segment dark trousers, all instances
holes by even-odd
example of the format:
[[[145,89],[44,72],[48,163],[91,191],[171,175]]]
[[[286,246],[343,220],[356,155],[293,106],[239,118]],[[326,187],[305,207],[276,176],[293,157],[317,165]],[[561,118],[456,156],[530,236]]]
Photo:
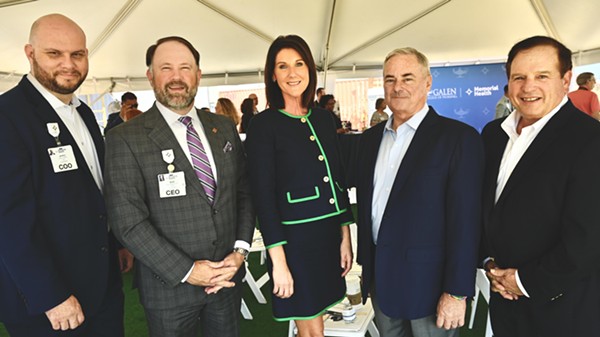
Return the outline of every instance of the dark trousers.
[[[221,289],[217,294],[210,295],[207,301],[191,307],[163,309],[144,308],[148,325],[149,333],[150,337],[197,337],[199,329],[202,329],[202,336],[207,337],[239,337],[239,331],[240,310],[241,302],[241,285],[237,284],[234,288]]]

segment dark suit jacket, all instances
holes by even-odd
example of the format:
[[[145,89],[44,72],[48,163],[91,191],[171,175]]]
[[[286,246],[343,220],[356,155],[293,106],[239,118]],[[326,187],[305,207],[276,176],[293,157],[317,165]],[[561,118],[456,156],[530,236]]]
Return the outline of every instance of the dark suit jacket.
[[[249,167],[253,197],[264,242],[267,247],[287,241],[285,226],[296,225],[313,222],[322,219],[336,217],[341,224],[353,223],[353,219],[344,182],[337,136],[333,129],[333,119],[328,111],[318,108],[313,108],[308,115],[302,118],[285,114],[275,109],[267,109],[254,117],[245,143],[248,149]]]
[[[492,295],[492,324],[511,315],[523,317],[522,323],[530,330],[521,335],[534,336],[592,336],[600,332],[600,281],[599,277],[600,241],[600,211],[598,195],[600,186],[600,124],[574,107],[570,101],[553,116],[531,144],[515,168],[496,204],[494,200],[499,166],[509,137],[500,127],[503,119],[488,123],[483,132],[486,155],[486,168],[484,188],[484,256],[493,256],[501,268],[517,268],[524,287],[531,298],[523,297],[512,303]]]
[[[101,304],[108,286],[109,264],[109,241],[103,197],[97,186],[80,150],[67,128],[50,105],[27,79],[23,78],[17,86],[0,97],[0,153],[3,158],[0,173],[0,252],[0,320],[7,322],[23,322],[32,315],[39,315],[61,303],[72,294],[77,297],[86,316],[92,314]],[[48,133],[47,123],[59,123],[62,145],[72,145],[79,169],[55,174],[47,150],[57,146],[54,138]],[[101,164],[103,163],[104,146],[101,134],[92,111],[83,102],[78,110],[93,139]]]
[[[107,132],[111,129],[123,123],[125,123],[124,122],[120,115],[120,112],[116,112],[109,115],[104,130],[104,132],[105,136]]]
[[[358,216],[359,220],[358,263],[363,266],[363,298],[374,285],[382,311],[392,318],[415,319],[434,314],[441,294],[445,292],[455,295],[472,296],[474,292],[474,285],[480,230],[480,202],[483,167],[483,151],[480,136],[474,129],[462,123],[440,116],[431,108],[418,128],[398,170],[383,217],[378,236],[378,246],[373,245],[371,217],[373,193],[373,181],[378,153],[386,123],[381,123],[365,131],[361,138],[359,148],[359,165],[357,177]]]
[[[214,204],[210,204],[193,168],[157,107],[153,106],[149,111],[113,130],[106,136],[106,196],[110,225],[117,237],[136,257],[136,283],[139,287],[142,304],[149,308],[169,308],[196,305],[207,296],[203,288],[181,283],[195,260],[221,260],[231,252],[236,240],[251,242],[254,229],[254,218],[246,175],[244,150],[235,127],[226,117],[196,110],[210,144],[216,166],[217,186]],[[161,150],[173,149],[175,172],[184,171],[188,195],[174,198],[160,198],[157,175],[167,173],[167,164],[163,161]],[[240,268],[236,279],[240,283],[245,268]]]

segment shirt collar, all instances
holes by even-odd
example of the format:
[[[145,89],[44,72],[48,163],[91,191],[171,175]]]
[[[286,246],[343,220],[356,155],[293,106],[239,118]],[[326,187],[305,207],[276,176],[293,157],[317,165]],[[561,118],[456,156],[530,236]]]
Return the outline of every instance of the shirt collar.
[[[179,122],[179,118],[186,116],[192,117],[192,125],[200,125],[200,121],[195,109],[193,105],[190,109],[185,115],[181,115],[175,112],[174,112],[164,105],[157,101],[156,100],[156,105],[159,111],[169,125],[179,124],[184,125]]]
[[[416,130],[419,126],[427,114],[427,112],[430,110],[426,102],[423,107],[402,125],[406,124],[414,130]],[[392,128],[394,115],[393,112],[385,125],[384,132],[388,131],[395,132],[397,131]]]
[[[55,110],[69,105],[77,109],[81,104],[80,100],[73,93],[70,104],[66,104],[64,103],[46,89],[31,73],[28,73],[26,77],[31,83],[33,85]]]
[[[518,123],[522,116],[520,112],[515,109],[501,124],[502,129],[510,136],[513,135],[517,135],[517,129]],[[568,100],[566,94],[559,104],[547,114],[543,117],[534,123],[522,129],[531,128],[535,131],[536,130],[541,130],[556,113],[566,104]]]

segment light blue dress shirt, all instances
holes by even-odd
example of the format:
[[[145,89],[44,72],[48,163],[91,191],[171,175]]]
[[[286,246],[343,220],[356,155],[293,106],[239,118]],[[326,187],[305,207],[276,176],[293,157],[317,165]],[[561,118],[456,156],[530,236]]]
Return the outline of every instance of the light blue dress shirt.
[[[417,129],[425,117],[430,108],[425,104],[422,109],[412,116],[409,120],[402,124],[395,130],[392,128],[394,116],[392,115],[386,123],[383,133],[382,139],[377,158],[373,180],[373,184],[372,215],[371,214],[373,242],[377,244],[378,233],[385,210],[388,203],[389,196],[392,188],[399,168]]]

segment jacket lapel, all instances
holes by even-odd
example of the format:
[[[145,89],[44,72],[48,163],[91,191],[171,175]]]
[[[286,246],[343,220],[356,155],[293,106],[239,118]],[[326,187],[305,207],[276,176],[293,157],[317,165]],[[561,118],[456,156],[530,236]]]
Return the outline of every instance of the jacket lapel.
[[[365,139],[368,143],[360,147],[366,151],[365,158],[365,172],[362,173],[367,182],[363,187],[367,190],[364,192],[359,194],[366,196],[367,200],[363,201],[367,204],[367,210],[366,214],[369,214],[368,220],[371,219],[370,215],[372,212],[372,205],[374,186],[374,181],[375,169],[379,150],[383,136],[386,123],[380,123],[373,128],[373,136],[368,138],[364,137],[361,140]]]
[[[78,165],[78,170],[85,173],[91,183],[97,186],[92,174],[78,145],[67,127],[51,105],[33,85],[26,77],[26,74],[19,84],[24,90],[28,99],[35,107],[34,112],[43,124],[54,123],[58,123],[60,131],[59,138],[61,145],[71,145]],[[102,140],[100,147],[87,120],[82,116],[86,126],[92,135],[102,170],[103,170],[104,154],[104,145]],[[47,136],[54,143],[53,137],[48,132]],[[98,128],[97,124],[91,127]],[[83,101],[80,107],[83,108]],[[92,123],[96,123],[95,118]]]
[[[567,122],[572,111],[570,111],[571,103],[568,102],[553,116],[535,138],[515,167],[504,188],[500,196],[496,205],[500,205],[503,201],[510,194],[512,189],[519,184],[522,179],[525,179],[528,172],[539,157],[556,139],[560,135],[562,130]],[[505,151],[501,150],[501,157]],[[496,178],[498,173],[496,169]],[[498,161],[498,166],[501,164]]]
[[[148,137],[156,146],[160,151],[172,149],[175,157],[173,163],[175,167],[175,172],[183,171],[185,175],[186,185],[192,187],[207,202],[209,202],[200,182],[197,177],[193,168],[172,131],[170,127],[162,116],[155,104],[144,114],[147,116],[145,123],[145,127],[149,130]],[[165,163],[165,174],[167,171],[167,163]]]
[[[397,172],[393,186],[390,195],[401,189],[404,185],[407,179],[411,174],[414,168],[421,160],[423,156],[428,155],[427,147],[436,137],[436,124],[439,117],[433,108],[430,107],[428,113],[419,126],[410,144]]]

